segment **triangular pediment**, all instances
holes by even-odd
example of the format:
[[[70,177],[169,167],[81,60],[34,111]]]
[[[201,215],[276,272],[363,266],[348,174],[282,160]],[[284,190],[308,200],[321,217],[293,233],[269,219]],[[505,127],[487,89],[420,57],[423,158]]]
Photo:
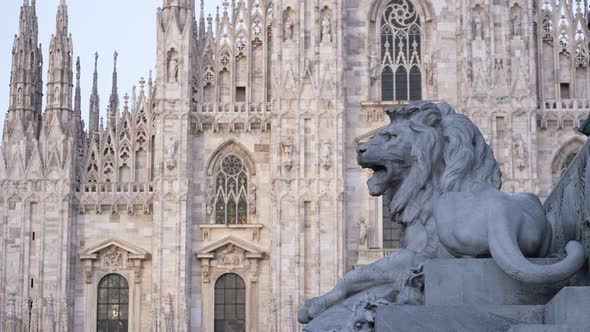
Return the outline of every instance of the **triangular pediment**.
[[[139,247],[117,238],[110,238],[99,243],[82,250],[79,254],[81,260],[96,260],[100,252],[105,249],[112,247],[128,252],[129,259],[137,259],[144,260],[149,259],[149,253],[145,250]]]
[[[264,251],[263,251],[257,247],[250,244],[243,240],[237,238],[233,236],[229,236],[227,237],[204,247],[196,253],[197,258],[211,258],[209,259],[215,258],[215,254],[221,252],[230,248],[235,248],[244,252],[246,258],[262,259],[264,255]]]

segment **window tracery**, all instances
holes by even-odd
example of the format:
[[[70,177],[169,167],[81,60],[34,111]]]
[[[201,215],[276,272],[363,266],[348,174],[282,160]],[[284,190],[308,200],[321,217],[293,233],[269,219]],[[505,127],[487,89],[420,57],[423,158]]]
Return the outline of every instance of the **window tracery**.
[[[215,175],[215,224],[246,224],[248,221],[248,197],[249,175],[241,159],[234,154],[230,154],[222,160]]]
[[[393,0],[385,7],[381,20],[380,37],[381,61],[381,88],[382,100],[417,100],[422,99],[422,27],[420,17],[414,5],[409,0]]]

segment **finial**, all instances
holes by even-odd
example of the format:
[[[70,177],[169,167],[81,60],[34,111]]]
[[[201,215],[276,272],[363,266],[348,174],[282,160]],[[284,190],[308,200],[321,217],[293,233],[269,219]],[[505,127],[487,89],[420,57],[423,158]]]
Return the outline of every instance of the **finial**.
[[[27,0],[23,0],[23,6],[29,6],[29,1]]]
[[[118,52],[116,50],[114,53],[114,71],[116,71],[117,67]]]
[[[80,79],[80,58],[78,55],[76,63],[76,68],[77,74],[76,76],[79,81]]]
[[[97,64],[99,56],[98,52],[96,52],[95,55],[95,72],[97,72]]]
[[[128,111],[128,108],[129,96],[127,92],[124,96],[124,110],[127,111]]]

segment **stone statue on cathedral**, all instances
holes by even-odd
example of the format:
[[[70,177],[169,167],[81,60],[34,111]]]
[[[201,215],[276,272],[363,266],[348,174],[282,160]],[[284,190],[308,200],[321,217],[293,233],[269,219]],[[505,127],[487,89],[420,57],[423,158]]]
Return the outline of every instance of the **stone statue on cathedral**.
[[[322,42],[331,42],[332,38],[332,24],[331,20],[327,14],[323,17],[321,24],[322,30]]]
[[[295,22],[293,18],[288,16],[285,22],[284,31],[285,37],[285,41],[293,41],[295,25]]]

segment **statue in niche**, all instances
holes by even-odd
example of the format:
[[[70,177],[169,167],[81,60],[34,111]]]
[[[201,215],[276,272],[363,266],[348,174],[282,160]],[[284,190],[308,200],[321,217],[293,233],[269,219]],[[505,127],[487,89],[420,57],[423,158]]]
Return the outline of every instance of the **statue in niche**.
[[[292,17],[291,15],[291,11],[288,11],[287,16],[285,23],[284,28],[285,41],[293,41],[295,25],[295,21]]]
[[[369,227],[366,223],[364,218],[360,218],[359,227],[359,249],[367,249],[367,243],[368,231]]]
[[[331,42],[332,38],[332,23],[328,13],[325,13],[322,20],[321,24],[322,32],[322,42]]]
[[[331,161],[332,159],[332,155],[333,149],[332,144],[328,141],[324,141],[322,149],[323,149],[321,159],[322,157],[322,162],[323,166],[326,170],[330,169],[332,165]]]
[[[55,104],[56,106],[60,106],[61,102],[60,90],[59,87],[56,87],[55,89],[54,98]]]
[[[180,63],[179,62],[175,55],[172,55],[169,61],[168,68],[168,78],[169,82],[173,83],[178,82],[179,70]]]
[[[378,80],[381,73],[382,67],[381,59],[375,50],[373,50],[369,56],[369,63],[371,84]]]
[[[177,141],[174,138],[170,137],[168,141],[168,145],[165,148],[166,168],[169,170],[173,170],[176,166],[176,161],[178,145]]]
[[[474,12],[474,38],[477,40],[483,40],[484,38],[483,26],[484,22],[483,15],[481,8],[478,7]]]
[[[282,143],[281,144],[281,152],[283,159],[283,165],[288,171],[292,169],[294,161],[293,160],[293,142],[292,138],[288,138]]]
[[[22,88],[19,87],[17,93],[17,104],[20,105],[22,104]]]
[[[211,183],[208,187],[206,195],[206,209],[207,215],[211,215],[213,213],[213,209],[215,200],[215,195],[214,188],[212,184]]]
[[[250,190],[249,205],[249,209],[251,214],[256,214],[257,196],[257,187],[254,185],[253,184]]]
[[[523,137],[518,136],[515,141],[514,144],[514,154],[515,166],[521,171],[523,171],[526,167],[526,162],[525,151],[524,142],[522,138]]]
[[[520,11],[518,7],[515,7],[513,11],[512,20],[512,32],[514,37],[517,37],[521,35],[521,26],[522,24]]]

